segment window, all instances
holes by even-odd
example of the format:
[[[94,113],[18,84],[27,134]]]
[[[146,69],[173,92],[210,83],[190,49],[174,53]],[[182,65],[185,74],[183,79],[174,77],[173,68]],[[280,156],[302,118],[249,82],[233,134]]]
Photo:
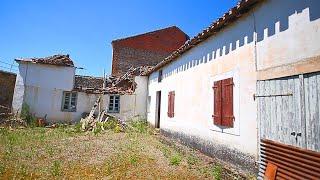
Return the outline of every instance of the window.
[[[63,92],[62,108],[62,112],[63,111],[75,112],[76,110],[77,96],[77,92],[65,92],[67,91]]]
[[[114,113],[118,113],[120,110],[120,96],[118,95],[111,95],[109,101],[109,102],[108,112]]]
[[[174,117],[174,105],[175,93],[176,92],[173,91],[169,92],[168,97],[168,113],[167,113],[170,118]]]
[[[233,127],[234,120],[233,105],[233,87],[234,83],[233,82],[233,78],[229,78],[227,79],[226,79],[214,82],[213,90],[214,92],[214,111],[213,109],[214,114],[212,115],[214,123],[214,124],[218,126],[229,127],[229,128]]]
[[[162,70],[159,70],[158,77],[158,82],[161,82],[163,77]]]

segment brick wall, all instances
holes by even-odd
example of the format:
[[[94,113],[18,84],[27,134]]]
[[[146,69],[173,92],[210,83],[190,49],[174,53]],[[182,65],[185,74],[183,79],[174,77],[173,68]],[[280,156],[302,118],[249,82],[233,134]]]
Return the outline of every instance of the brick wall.
[[[113,51],[112,70],[112,75],[120,75],[124,73],[131,67],[136,67],[144,65],[148,66],[152,66],[157,64],[170,54],[173,51],[177,49],[184,44],[189,37],[182,31],[178,27],[173,26],[168,28],[163,29],[122,39],[116,40],[112,42]]]
[[[13,95],[14,91],[16,78],[16,74],[11,73],[3,71],[0,70],[0,105],[3,106],[11,108]],[[0,113],[5,111],[4,109],[0,107]]]
[[[160,53],[152,52],[144,50],[137,49],[125,47],[117,47],[117,50],[113,52],[113,57],[112,74],[114,75],[118,75],[126,73],[129,68],[133,66],[133,67],[137,67],[145,65],[151,66],[155,65],[165,58],[169,53],[163,54],[165,53]]]

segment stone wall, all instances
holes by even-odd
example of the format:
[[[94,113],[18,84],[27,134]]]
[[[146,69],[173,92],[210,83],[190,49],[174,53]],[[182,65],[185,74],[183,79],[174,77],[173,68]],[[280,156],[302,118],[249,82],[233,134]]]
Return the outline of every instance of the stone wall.
[[[1,107],[2,105],[11,109],[12,101],[14,90],[16,78],[16,74],[0,70],[0,113],[6,111],[5,108]]]

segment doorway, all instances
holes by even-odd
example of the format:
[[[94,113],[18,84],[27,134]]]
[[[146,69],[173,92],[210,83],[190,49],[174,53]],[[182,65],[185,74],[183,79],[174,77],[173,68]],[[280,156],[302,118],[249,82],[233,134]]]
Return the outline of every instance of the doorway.
[[[161,106],[161,91],[157,91],[156,94],[156,111],[155,116],[156,114],[155,121],[155,128],[160,128],[160,122]]]

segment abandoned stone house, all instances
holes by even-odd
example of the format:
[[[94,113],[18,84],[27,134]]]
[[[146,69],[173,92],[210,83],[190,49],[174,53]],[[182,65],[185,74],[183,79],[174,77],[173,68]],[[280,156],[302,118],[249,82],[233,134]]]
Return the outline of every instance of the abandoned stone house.
[[[101,108],[105,108],[111,114],[125,120],[134,116],[140,116],[145,117],[145,100],[146,93],[145,89],[147,81],[147,77],[143,73],[148,70],[148,67],[142,67],[131,69],[125,77],[122,76],[117,78],[113,77],[106,79],[102,77],[95,77],[75,75],[76,68],[69,55],[55,55],[44,58],[33,58],[15,59],[19,66],[13,99],[13,103],[12,107],[14,112],[21,112],[24,104],[30,108],[30,112],[36,117],[45,118],[48,123],[63,122],[75,122],[80,120],[85,113],[89,113],[94,103],[98,97],[102,95],[101,104]]]
[[[113,41],[113,54],[112,73],[114,77],[105,79],[75,75],[75,67],[70,57],[64,55],[54,56],[42,59],[16,59],[19,64],[13,106],[15,110],[21,108],[23,102],[27,102],[35,115],[58,121],[62,120],[73,121],[79,120],[82,112],[88,112],[99,94],[104,93],[103,102],[108,111],[124,119],[134,116],[146,117],[150,124],[160,129],[162,133],[174,138],[205,153],[233,164],[244,171],[256,172],[259,166],[259,174],[261,178],[271,164],[275,166],[277,178],[315,179],[320,178],[319,156],[320,150],[320,47],[319,43],[320,39],[320,1],[312,0],[291,1],[287,0],[241,0],[238,4],[190,40],[182,31],[175,27]],[[178,39],[169,41],[157,39],[162,33],[170,30],[169,37],[173,34]],[[148,42],[155,42],[154,46]]]
[[[146,119],[146,98],[147,78],[146,73],[151,67],[159,62],[166,56],[185,42],[189,37],[176,26],[166,28],[134,36],[116,40],[112,42],[113,48],[112,71],[112,75],[106,78],[100,77],[81,76],[75,74],[76,68],[68,55],[56,55],[44,58],[20,58],[15,60],[19,65],[19,70],[16,82],[13,104],[13,112],[20,112],[24,103],[28,105],[31,111],[35,116],[45,118],[49,123],[58,122],[72,122],[79,121],[83,114],[89,112],[92,106],[98,97],[103,94],[102,103],[102,108],[106,109],[108,113],[113,115],[123,120],[136,116],[140,116]]]

